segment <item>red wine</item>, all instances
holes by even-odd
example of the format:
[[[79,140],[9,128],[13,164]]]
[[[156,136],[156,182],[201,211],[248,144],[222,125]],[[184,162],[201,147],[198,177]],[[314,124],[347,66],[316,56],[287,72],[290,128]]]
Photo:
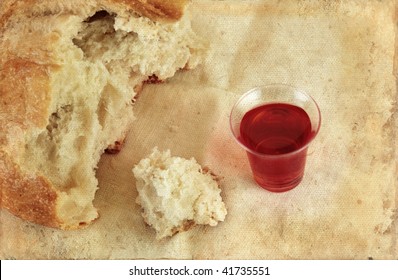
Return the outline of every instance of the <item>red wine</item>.
[[[240,125],[240,140],[247,148],[256,153],[248,152],[249,159],[254,175],[255,180],[263,187],[277,191],[284,191],[290,189],[295,186],[301,181],[304,171],[307,149],[301,149],[314,137],[311,127],[311,121],[307,113],[301,108],[293,105],[281,103],[267,104],[255,108],[246,113],[243,118]]]
[[[253,109],[246,113],[241,121],[240,130],[240,134],[243,142],[251,149],[261,154],[274,155],[292,152],[306,145],[311,135],[311,122],[309,117],[305,111],[301,108],[293,105],[280,103],[281,104],[267,104]]]

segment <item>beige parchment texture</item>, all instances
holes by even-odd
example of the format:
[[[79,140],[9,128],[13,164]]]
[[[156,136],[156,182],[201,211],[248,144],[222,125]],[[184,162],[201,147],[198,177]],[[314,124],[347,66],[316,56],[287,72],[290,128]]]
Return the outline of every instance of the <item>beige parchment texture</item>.
[[[396,1],[224,1],[194,0],[189,8],[194,29],[208,41],[210,49],[207,59],[197,69],[180,72],[172,79],[162,84],[145,86],[134,107],[135,121],[129,133],[123,150],[117,155],[103,155],[98,168],[99,189],[94,203],[100,212],[100,218],[88,228],[75,231],[62,231],[31,224],[14,217],[4,210],[0,212],[0,258],[5,259],[253,259],[398,259],[397,228],[398,183],[397,178],[396,106],[397,96],[394,65],[396,48]],[[284,83],[298,87],[312,95],[319,105],[322,115],[322,125],[319,135],[310,146],[305,176],[301,184],[292,191],[277,194],[263,190],[254,183],[245,153],[234,140],[229,130],[229,113],[235,101],[246,91],[254,87],[271,83]],[[136,198],[135,182],[131,169],[143,157],[149,154],[155,145],[162,149],[170,149],[173,155],[189,158],[194,156],[202,166],[207,166],[224,178],[221,182],[222,193],[228,212],[226,220],[215,227],[198,227],[162,241],[156,241],[154,231],[144,224]]]

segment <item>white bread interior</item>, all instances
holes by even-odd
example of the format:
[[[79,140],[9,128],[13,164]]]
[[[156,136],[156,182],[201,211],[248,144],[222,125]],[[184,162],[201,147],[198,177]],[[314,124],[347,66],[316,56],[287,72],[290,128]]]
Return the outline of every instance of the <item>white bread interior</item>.
[[[170,150],[161,152],[155,147],[152,152],[148,157],[143,159],[133,168],[133,172],[136,179],[136,185],[138,192],[137,202],[142,208],[142,214],[146,223],[153,227],[156,231],[156,239],[160,239],[171,236],[179,232],[187,230],[195,225],[205,225],[216,226],[219,221],[224,221],[227,211],[224,203],[220,194],[221,190],[215,177],[201,167],[194,158],[186,159],[179,157],[171,156]]]
[[[56,213],[60,228],[75,228],[88,224],[98,216],[97,209],[92,205],[98,183],[94,173],[101,155],[108,146],[123,138],[134,118],[132,110],[134,99],[142,83],[154,74],[160,81],[172,77],[178,69],[195,67],[198,63],[203,50],[203,45],[193,32],[190,25],[189,15],[185,15],[177,22],[157,22],[134,13],[125,13],[119,15],[111,11],[99,10],[84,19],[81,15],[57,14],[28,16],[28,21],[24,17],[12,19],[3,35],[3,45],[11,50],[13,45],[18,46],[17,57],[23,57],[25,53],[30,55],[27,59],[55,65],[48,74],[51,99],[46,114],[47,123],[46,127],[32,127],[24,133],[22,152],[17,152],[14,161],[23,173],[33,177],[40,176],[46,179],[57,192]],[[37,51],[41,58],[35,59],[33,47],[41,48],[39,41],[32,45],[36,38],[46,38],[51,41],[42,44],[51,44],[51,54],[47,62],[45,52]],[[2,53],[1,61],[7,56]]]

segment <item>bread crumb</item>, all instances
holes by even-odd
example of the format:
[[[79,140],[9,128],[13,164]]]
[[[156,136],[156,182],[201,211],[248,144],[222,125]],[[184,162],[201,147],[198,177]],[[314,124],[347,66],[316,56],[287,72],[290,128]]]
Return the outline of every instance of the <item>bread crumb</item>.
[[[207,169],[203,169],[194,158],[186,159],[179,157],[172,157],[169,149],[161,153],[156,146],[148,157],[143,159],[133,168],[133,172],[136,179],[136,185],[138,192],[138,196],[136,202],[141,206],[143,211],[142,215],[146,223],[156,230],[156,238],[159,240],[189,229],[196,225],[205,225],[216,226],[219,221],[224,221],[227,211],[224,203],[220,194],[221,190],[214,174]]]

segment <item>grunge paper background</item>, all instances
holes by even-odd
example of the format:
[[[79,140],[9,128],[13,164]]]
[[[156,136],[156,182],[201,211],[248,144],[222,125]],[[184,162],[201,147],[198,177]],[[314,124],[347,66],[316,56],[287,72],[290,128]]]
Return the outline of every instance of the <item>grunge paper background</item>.
[[[397,178],[396,106],[397,96],[394,65],[396,48],[396,1],[223,1],[195,0],[190,7],[194,29],[209,42],[210,50],[206,61],[196,70],[179,72],[174,78],[162,84],[145,86],[134,108],[136,119],[127,138],[124,149],[117,155],[103,155],[98,169],[99,189],[94,203],[100,212],[100,218],[88,228],[75,231],[64,231],[47,228],[22,221],[2,209],[0,213],[0,258],[5,259],[241,259],[398,259],[397,228],[398,183]],[[284,83],[299,87],[314,97],[322,111],[322,126],[319,134],[310,147],[304,181],[292,191],[278,194],[267,192],[254,184],[245,153],[235,142],[229,130],[228,117],[233,104],[244,92],[256,86],[271,83]],[[170,149],[174,156],[195,157],[202,166],[207,166],[224,178],[221,183],[222,193],[228,211],[227,220],[216,227],[199,227],[162,241],[156,241],[154,231],[144,224],[136,199],[135,181],[131,169],[143,157],[149,154],[155,145],[162,149]]]

